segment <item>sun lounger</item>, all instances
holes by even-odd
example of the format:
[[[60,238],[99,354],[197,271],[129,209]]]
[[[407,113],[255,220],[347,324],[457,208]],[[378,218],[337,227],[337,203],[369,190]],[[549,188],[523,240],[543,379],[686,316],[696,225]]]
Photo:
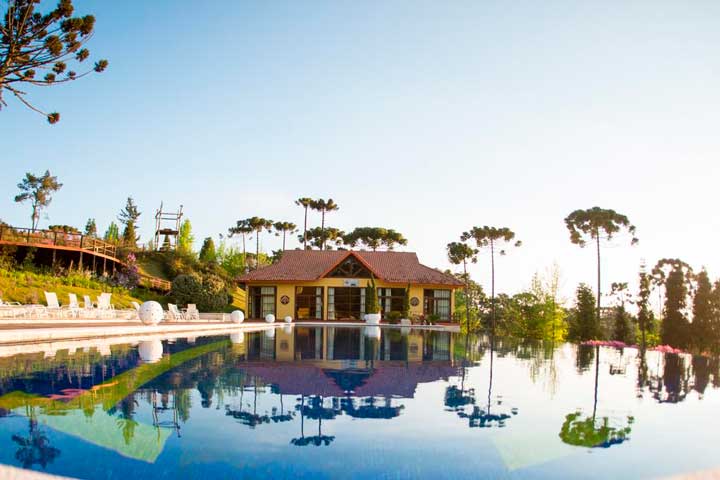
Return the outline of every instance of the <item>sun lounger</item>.
[[[188,304],[185,312],[185,316],[186,320],[199,320],[200,318],[199,311],[197,308],[196,304]]]
[[[168,319],[171,321],[184,321],[185,317],[181,311],[179,310],[175,304],[168,304]]]

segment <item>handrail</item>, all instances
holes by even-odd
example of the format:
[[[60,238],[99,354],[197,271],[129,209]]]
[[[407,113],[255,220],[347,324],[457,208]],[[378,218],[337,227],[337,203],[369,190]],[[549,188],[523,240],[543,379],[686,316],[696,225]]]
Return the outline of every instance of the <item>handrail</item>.
[[[0,225],[0,241],[5,241],[14,243],[37,244],[52,246],[73,247],[108,256],[109,257],[117,258],[117,246],[91,236],[78,233],[72,233],[50,230],[43,230],[13,227],[6,225]]]
[[[44,230],[14,227],[7,225],[0,225],[0,241],[12,243],[32,245],[41,245],[49,247],[72,247],[90,253],[103,255],[119,263],[124,263],[117,257],[118,246],[112,244],[88,235],[50,230]],[[146,287],[166,291],[171,290],[171,282],[144,274],[140,274],[140,284]]]

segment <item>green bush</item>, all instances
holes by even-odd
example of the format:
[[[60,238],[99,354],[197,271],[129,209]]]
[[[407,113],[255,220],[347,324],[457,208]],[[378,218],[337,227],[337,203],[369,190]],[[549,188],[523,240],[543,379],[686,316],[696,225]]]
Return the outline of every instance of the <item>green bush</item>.
[[[403,317],[403,316],[402,312],[396,311],[390,311],[385,317],[385,319],[388,323],[393,324],[398,324]]]
[[[222,278],[216,275],[210,274],[202,275],[195,273],[178,275],[173,282],[170,297],[178,305],[196,304],[200,311],[209,312],[215,312],[222,311],[228,304],[230,299],[232,298],[228,291],[226,284]]]

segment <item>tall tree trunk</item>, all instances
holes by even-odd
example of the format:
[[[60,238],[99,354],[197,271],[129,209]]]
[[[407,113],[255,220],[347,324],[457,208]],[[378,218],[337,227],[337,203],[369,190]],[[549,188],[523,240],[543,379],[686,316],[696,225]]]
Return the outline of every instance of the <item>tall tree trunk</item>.
[[[321,250],[324,250],[325,248],[324,226],[325,212],[325,210],[322,210],[321,215]]]
[[[465,280],[465,291],[466,313],[466,326],[467,330],[466,334],[469,335],[470,331],[470,309],[469,286],[469,278],[467,274],[466,260],[463,259],[463,263]],[[463,372],[464,375],[464,369]]]
[[[255,269],[257,270],[259,267],[259,242],[260,230],[256,231],[256,262]]]
[[[597,321],[596,330],[600,325],[600,320],[601,316],[600,312],[601,306],[601,280],[600,257],[600,240],[599,231],[596,231],[597,262],[597,313],[596,317]],[[597,335],[597,332],[594,334]]]
[[[595,382],[594,393],[593,419],[593,424],[595,421],[596,413],[598,398],[598,391],[599,369],[599,346],[595,346],[596,350],[595,352],[596,356]]]
[[[304,221],[303,243],[303,249],[306,250],[307,248],[307,218],[308,206],[305,206]]]
[[[495,331],[496,319],[495,292],[495,276],[494,253],[494,242],[491,238],[490,242],[491,250],[491,305],[492,325],[492,329],[493,335]]]
[[[283,240],[282,247],[283,251],[285,250],[286,242],[286,230],[283,230]]]

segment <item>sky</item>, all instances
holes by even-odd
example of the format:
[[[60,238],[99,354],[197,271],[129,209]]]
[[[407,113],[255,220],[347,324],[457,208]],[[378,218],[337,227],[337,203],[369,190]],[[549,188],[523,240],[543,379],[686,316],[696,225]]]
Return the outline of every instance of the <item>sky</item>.
[[[94,216],[102,233],[131,195],[139,205],[141,242],[153,237],[153,214],[161,202],[172,209],[182,204],[198,241],[224,232],[238,220],[255,215],[302,224],[302,210],[292,203],[297,197],[333,198],[341,208],[328,216],[327,224],[347,230],[359,226],[385,226],[402,232],[425,265],[450,269],[444,246],[473,226],[510,227],[524,244],[497,261],[496,289],[513,294],[529,286],[532,274],[559,265],[563,296],[570,300],[579,281],[595,286],[595,251],[571,244],[563,220],[572,210],[597,206],[625,213],[636,226],[640,244],[631,248],[628,237],[620,237],[603,248],[603,291],[616,281],[635,283],[640,263],[676,256],[719,277],[717,196],[720,108],[720,58],[717,54],[720,3],[711,1],[506,1],[217,1],[197,3],[183,0],[125,1],[75,0],[77,12],[96,15],[96,33],[89,46],[92,60],[108,58],[108,71],[59,87],[29,90],[31,100],[46,111],[59,111],[63,119],[53,126],[12,99],[0,113],[0,167],[0,218],[13,225],[28,226],[31,208],[12,202],[24,173],[51,171],[63,184],[39,225],[56,224],[83,225]],[[483,286],[490,284],[488,254],[482,253],[470,272]],[[263,235],[263,250],[279,249],[280,239]],[[310,226],[319,225],[319,215],[310,215]]]

